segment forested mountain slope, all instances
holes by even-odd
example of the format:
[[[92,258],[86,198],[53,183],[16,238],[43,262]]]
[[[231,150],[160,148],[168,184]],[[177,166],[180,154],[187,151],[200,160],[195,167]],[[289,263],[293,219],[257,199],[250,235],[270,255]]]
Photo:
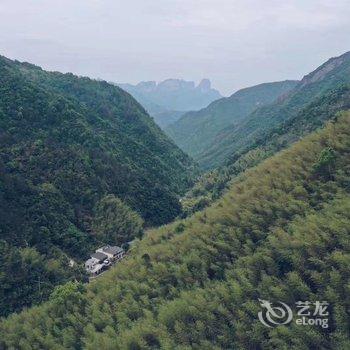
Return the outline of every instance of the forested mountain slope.
[[[179,195],[191,184],[194,167],[191,160],[162,133],[145,111],[129,94],[112,85],[68,74],[46,72],[35,66],[0,57],[0,249],[2,253],[0,268],[0,314],[5,314],[31,302],[43,300],[54,284],[79,276],[79,269],[68,267],[68,259],[72,257],[79,260],[85,257],[96,244],[109,243],[122,244],[137,234],[128,228],[133,226],[129,221],[138,213],[148,225],[158,225],[168,222],[180,213]],[[113,210],[126,213],[123,217],[125,228],[124,236],[115,235],[112,242],[106,242],[110,237],[101,232],[95,216],[108,216],[101,208],[112,212],[108,218],[115,220]],[[106,198],[109,205],[105,206]]]
[[[159,349],[185,348],[190,349],[349,349],[349,313],[350,302],[347,286],[350,277],[348,267],[350,256],[349,246],[350,208],[349,191],[350,161],[350,113],[344,113],[321,131],[313,134],[241,175],[223,198],[214,205],[188,219],[149,232],[127,259],[97,281],[87,286],[71,283],[60,287],[53,293],[49,302],[8,318],[0,324],[0,347],[16,349]],[[273,301],[282,301],[290,305],[300,300],[321,301],[325,300],[330,303],[329,328],[314,326],[299,326],[293,323],[269,329],[259,322],[257,315],[260,309],[258,298]]]
[[[263,160],[273,155],[277,152],[310,133],[321,127],[328,121],[334,118],[339,111],[350,109],[350,85],[341,85],[336,88],[321,95],[303,108],[293,117],[267,132],[241,151],[234,152],[224,165],[203,174],[181,200],[182,206],[182,216],[185,217],[209,205],[220,197],[240,173],[258,164]]]
[[[213,102],[207,107],[197,111],[187,113],[174,123],[165,128],[166,133],[186,152],[195,158],[206,151],[213,141],[218,133],[223,129],[233,124],[239,123],[253,111],[260,106],[271,103],[280,96],[286,93],[294,88],[298,82],[290,80],[280,82],[266,83],[240,90],[229,97],[220,99]]]
[[[281,99],[271,105],[264,106],[256,110],[245,119],[242,123],[234,124],[217,134],[210,147],[195,158],[204,169],[211,169],[221,165],[236,152],[241,152],[255,142],[297,115],[301,110],[311,103],[317,101],[320,96],[333,90],[342,85],[350,85],[350,51],[338,57],[329,60],[313,72],[304,77],[294,90]]]

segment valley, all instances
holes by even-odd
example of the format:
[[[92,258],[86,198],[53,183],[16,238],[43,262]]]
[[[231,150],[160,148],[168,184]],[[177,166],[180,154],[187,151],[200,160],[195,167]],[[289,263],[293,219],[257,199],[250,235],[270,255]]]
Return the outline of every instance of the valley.
[[[0,57],[0,317],[0,349],[265,349],[306,349],[310,348],[345,349],[349,343],[347,330],[349,302],[346,283],[348,279],[350,210],[349,193],[350,163],[350,54],[346,53],[329,60],[299,81],[291,80],[263,84],[240,90],[225,99],[220,96],[199,111],[185,112],[171,124],[158,126],[139,101],[119,87],[105,81],[45,70],[35,65]],[[295,323],[267,329],[256,316],[260,310],[258,300],[270,299],[292,304],[300,300],[326,300],[332,307],[329,328],[298,327]],[[144,83],[142,88],[157,89],[157,83]],[[206,91],[212,91],[209,83],[203,82]],[[189,84],[170,81],[169,85]],[[191,84],[191,91],[199,88]]]

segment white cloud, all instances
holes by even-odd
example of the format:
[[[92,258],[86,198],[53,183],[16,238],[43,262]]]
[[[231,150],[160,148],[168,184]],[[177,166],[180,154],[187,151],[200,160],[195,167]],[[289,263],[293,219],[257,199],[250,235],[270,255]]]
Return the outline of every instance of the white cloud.
[[[46,68],[74,72],[112,80],[136,82],[144,79],[159,80],[169,77],[176,77],[198,80],[204,76],[211,78],[215,86],[228,93],[240,87],[268,80],[298,78],[330,56],[334,56],[350,49],[350,2],[343,0],[271,0],[267,1],[255,0],[63,0],[1,0],[0,5],[0,42],[3,54],[42,65]]]

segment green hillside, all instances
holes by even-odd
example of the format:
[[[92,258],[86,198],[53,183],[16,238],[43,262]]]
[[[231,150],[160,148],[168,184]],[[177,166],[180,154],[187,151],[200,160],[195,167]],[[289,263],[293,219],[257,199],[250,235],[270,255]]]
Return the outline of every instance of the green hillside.
[[[152,231],[135,247],[130,256],[111,271],[87,286],[72,282],[56,289],[47,303],[12,316],[0,324],[0,348],[21,349],[260,349],[344,349],[350,348],[349,287],[350,249],[349,245],[350,209],[349,192],[350,160],[350,113],[344,113],[321,131],[313,134],[240,176],[221,200],[211,207],[189,218]],[[330,304],[329,327],[309,326],[298,326],[294,322],[273,328],[266,327],[259,322],[257,315],[260,310],[259,300],[282,301],[292,306],[297,301],[326,301]]]
[[[241,152],[248,147],[267,135],[273,130],[282,126],[283,123],[293,118],[305,107],[317,101],[321,95],[328,93],[342,85],[350,85],[350,51],[338,57],[329,60],[313,72],[303,78],[301,82],[288,94],[271,105],[264,106],[254,111],[246,118],[241,123],[233,124],[217,134],[215,138],[207,149],[195,157],[203,169],[212,169],[224,164],[227,159],[234,156],[235,152]]]
[[[186,152],[195,158],[206,151],[220,131],[233,124],[241,122],[248,115],[253,111],[260,106],[271,103],[280,96],[286,93],[294,88],[298,81],[286,81],[270,83],[266,83],[240,90],[227,98],[222,98],[213,102],[207,107],[195,112],[189,112],[174,123],[165,128],[166,133]]]
[[[130,219],[140,215],[147,226],[164,224],[170,221],[180,213],[179,197],[191,183],[194,172],[192,161],[162,133],[145,111],[129,94],[107,83],[60,73],[46,72],[38,67],[0,57],[0,252],[9,252],[1,257],[0,272],[0,315],[45,298],[55,284],[81,276],[79,268],[68,267],[69,257],[81,261],[96,245],[111,239],[111,235],[104,235],[95,217],[104,217],[99,208],[123,213],[124,225],[129,225]],[[114,235],[112,243],[122,244],[140,234],[140,228],[130,231],[126,228],[122,236]],[[114,197],[104,206],[100,205],[110,196]],[[31,267],[42,264],[39,270]]]
[[[345,85],[341,85],[334,89],[321,95],[303,108],[293,117],[267,132],[248,146],[242,150],[234,153],[227,160],[224,165],[203,174],[181,200],[182,206],[182,216],[185,217],[209,205],[220,197],[227,189],[237,176],[247,169],[257,165],[263,160],[273,155],[277,152],[287,147],[299,139],[321,127],[328,121],[334,118],[339,111],[350,109],[350,86]]]

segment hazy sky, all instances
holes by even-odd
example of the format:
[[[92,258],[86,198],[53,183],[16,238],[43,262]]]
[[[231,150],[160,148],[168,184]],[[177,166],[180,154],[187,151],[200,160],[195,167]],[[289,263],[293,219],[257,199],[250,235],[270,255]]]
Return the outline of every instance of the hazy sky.
[[[329,58],[350,50],[350,0],[151,0],[0,0],[0,54],[10,57],[31,62],[50,70],[69,71],[78,74],[119,82],[137,82],[143,80],[161,80],[171,77],[197,81],[205,77],[211,79],[213,86],[227,95],[240,88],[263,82],[287,79],[298,79]]]

